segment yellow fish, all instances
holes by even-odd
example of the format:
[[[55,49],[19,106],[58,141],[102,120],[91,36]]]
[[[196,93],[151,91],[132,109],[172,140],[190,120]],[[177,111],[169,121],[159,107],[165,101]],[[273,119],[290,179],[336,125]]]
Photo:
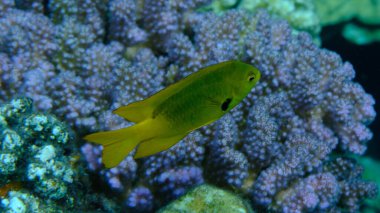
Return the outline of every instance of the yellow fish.
[[[95,143],[100,144],[104,147],[102,156],[103,162],[108,169],[116,166],[137,146],[137,150],[133,158],[142,158],[166,150],[177,143],[192,131],[217,120],[233,108],[245,98],[261,77],[259,70],[252,66],[238,61],[227,61],[204,68],[171,85],[146,99],[123,106],[115,110],[114,113],[136,124],[132,126],[118,130],[94,133],[84,137],[84,139]]]

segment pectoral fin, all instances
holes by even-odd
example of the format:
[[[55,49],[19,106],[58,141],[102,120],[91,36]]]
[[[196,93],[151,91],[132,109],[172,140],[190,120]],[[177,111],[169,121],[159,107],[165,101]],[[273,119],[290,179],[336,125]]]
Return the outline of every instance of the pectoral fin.
[[[147,141],[140,143],[134,156],[135,159],[140,158],[146,157],[168,149],[177,143],[189,133],[184,134],[186,135],[179,135],[167,138],[153,138]]]
[[[210,96],[206,96],[205,101],[205,105],[208,106],[219,106],[220,104],[220,102],[214,98]]]

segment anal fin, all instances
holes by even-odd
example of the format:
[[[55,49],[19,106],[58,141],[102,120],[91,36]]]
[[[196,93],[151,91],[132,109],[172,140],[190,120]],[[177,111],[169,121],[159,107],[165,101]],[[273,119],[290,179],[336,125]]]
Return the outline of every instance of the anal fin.
[[[189,133],[184,134],[186,135],[177,135],[172,137],[162,138],[153,138],[147,141],[143,142],[139,144],[135,156],[134,154],[134,159],[141,158],[155,154],[168,149],[177,143]]]

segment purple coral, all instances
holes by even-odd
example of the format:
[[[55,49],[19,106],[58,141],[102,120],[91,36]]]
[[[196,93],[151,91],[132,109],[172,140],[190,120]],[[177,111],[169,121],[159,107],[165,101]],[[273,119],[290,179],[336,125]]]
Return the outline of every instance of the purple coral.
[[[154,185],[158,188],[157,192],[158,196],[160,196],[164,203],[166,203],[183,195],[190,189],[204,182],[202,172],[200,168],[192,166],[188,167],[180,167],[175,169],[171,169],[164,172],[158,175],[154,180]]]
[[[0,4],[0,16],[1,18],[3,13],[4,15],[7,11],[15,6],[15,4],[14,0],[3,0]]]
[[[378,187],[375,183],[365,180],[361,179],[363,172],[363,167],[359,165],[355,160],[348,158],[344,158],[340,157],[328,162],[322,170],[330,172],[334,175],[339,183],[341,194],[339,198],[339,203],[336,205],[344,209],[347,209],[348,212],[355,212],[359,211],[360,206],[360,202],[365,198],[374,198],[378,193]]]
[[[109,24],[110,22],[109,31],[109,37],[111,40],[115,40],[119,41],[124,44],[129,45],[133,45],[147,41],[148,34],[136,24],[136,20],[137,16],[136,17],[138,7],[137,2],[133,0],[111,0],[109,4]]]
[[[276,196],[276,201],[271,208],[278,212],[305,212],[317,209],[321,211],[328,209],[336,205],[338,201],[337,198],[340,193],[340,188],[336,179],[332,174],[328,173],[321,173],[319,174],[312,175],[298,182],[293,186],[281,192]]]
[[[163,172],[177,167],[182,165],[187,166],[185,165],[201,166],[202,162],[204,158],[204,149],[203,145],[204,141],[201,134],[195,130],[187,136],[181,141],[177,144],[166,151],[148,157],[143,160],[142,167],[143,175],[147,182],[151,185],[153,185],[155,178]]]
[[[103,174],[111,188],[121,191],[129,186],[128,182],[133,181],[136,177],[137,165],[136,163],[131,156],[130,156],[125,159],[117,166],[111,169],[101,171],[102,175]]]
[[[235,148],[239,142],[238,133],[238,128],[231,115],[228,114],[215,124],[214,137],[210,142],[205,145],[208,150],[205,162],[205,168],[207,172],[207,178],[215,184],[224,185],[228,185],[232,187],[241,188],[245,180],[248,176],[248,162],[246,156]]]
[[[111,169],[107,170],[103,170],[101,155],[102,147],[100,146],[95,146],[87,143],[81,147],[82,153],[85,153],[85,159],[88,163],[88,168],[93,172],[99,172],[106,181],[111,188],[117,191],[122,191],[129,186],[125,183],[132,181],[136,178],[137,167],[136,163],[131,156],[130,156],[125,159],[117,166]]]
[[[149,212],[153,209],[154,199],[152,192],[147,188],[142,186],[141,186],[134,188],[129,194],[125,204],[128,208],[134,212]]]
[[[102,17],[106,11],[108,1],[71,0],[49,0],[47,4],[48,11],[52,21],[56,24],[62,23],[68,19],[72,19],[76,22],[85,25],[87,29],[88,29],[95,35],[96,39],[101,40],[105,33],[105,23]]]
[[[163,36],[164,37],[183,28],[183,20],[184,12],[194,9],[210,1],[207,0],[187,0],[171,1],[159,0],[157,1],[149,1],[144,4],[143,15],[144,23],[144,27],[153,35]]]
[[[290,108],[289,103],[285,101],[285,93],[280,93],[278,94],[272,95],[258,100],[248,115],[247,120],[247,127],[242,133],[242,152],[247,156],[249,163],[250,169],[260,169],[268,166],[279,152],[280,146],[281,148],[279,131],[284,122],[279,123],[279,120],[271,116],[276,108],[280,110]],[[281,110],[280,115],[295,119],[293,114],[288,115],[291,111],[284,113]]]

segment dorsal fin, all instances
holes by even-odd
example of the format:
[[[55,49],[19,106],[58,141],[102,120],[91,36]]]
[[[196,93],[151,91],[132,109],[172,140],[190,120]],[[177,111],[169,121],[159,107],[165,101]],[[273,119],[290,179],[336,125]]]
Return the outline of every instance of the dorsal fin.
[[[132,122],[138,123],[151,117],[152,113],[154,109],[146,100],[141,100],[143,101],[138,101],[118,108],[112,112]]]

